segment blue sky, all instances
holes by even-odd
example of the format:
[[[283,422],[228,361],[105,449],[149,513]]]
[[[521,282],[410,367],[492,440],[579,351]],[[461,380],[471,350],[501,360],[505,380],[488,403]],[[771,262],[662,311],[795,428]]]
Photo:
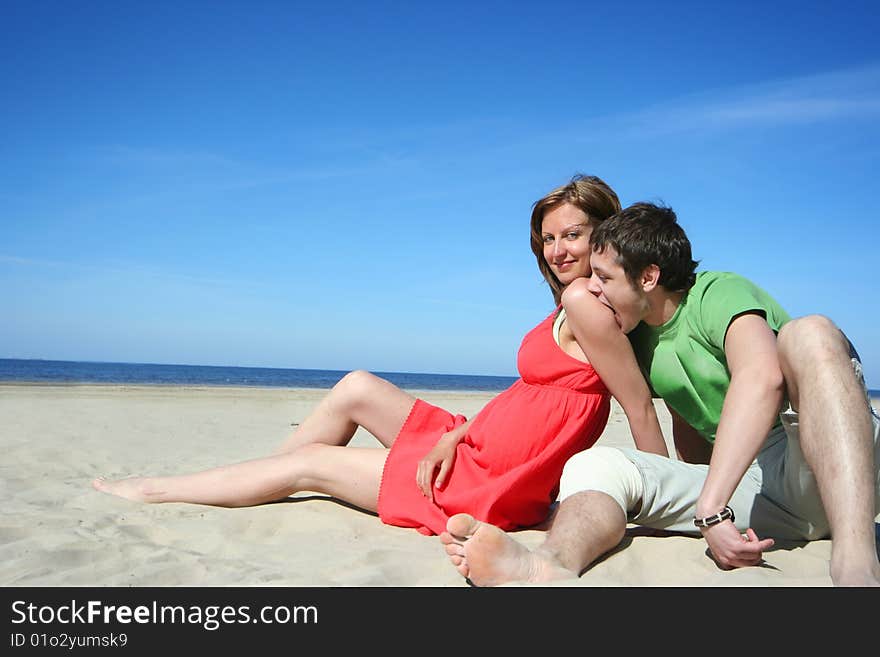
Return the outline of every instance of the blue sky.
[[[513,375],[520,337],[553,308],[528,246],[531,203],[578,172],[600,175],[616,189],[625,205],[640,200],[664,201],[676,210],[703,268],[736,271],[766,287],[794,315],[818,312],[833,316],[862,352],[869,386],[880,389],[876,263],[880,255],[876,186],[880,160],[880,11],[875,2],[629,3],[580,2],[317,3],[277,2],[5,2],[0,33],[0,295],[0,357]]]

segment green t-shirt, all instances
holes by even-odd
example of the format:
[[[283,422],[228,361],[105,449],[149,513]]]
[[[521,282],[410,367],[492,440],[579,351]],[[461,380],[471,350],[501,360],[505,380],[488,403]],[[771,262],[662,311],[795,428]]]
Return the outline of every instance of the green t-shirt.
[[[700,272],[695,284],[684,297],[672,318],[661,326],[653,327],[642,322],[629,335],[639,363],[656,395],[660,397],[689,424],[710,442],[714,442],[724,399],[730,383],[730,375],[724,350],[726,332],[733,319],[746,312],[755,311],[764,316],[772,329],[777,332],[790,318],[780,305],[761,288],[739,275],[725,272]]]

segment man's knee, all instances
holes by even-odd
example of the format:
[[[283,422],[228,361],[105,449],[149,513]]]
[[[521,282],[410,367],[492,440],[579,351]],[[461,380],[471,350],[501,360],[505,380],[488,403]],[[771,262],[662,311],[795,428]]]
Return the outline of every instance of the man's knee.
[[[813,362],[841,356],[848,357],[849,349],[848,341],[842,332],[832,320],[825,316],[816,314],[794,319],[785,324],[779,331],[777,343],[780,357],[792,365],[796,364],[799,360],[808,360]]]
[[[594,446],[571,457],[564,467],[560,482],[559,501],[563,500],[567,497],[586,490],[596,490],[607,494],[617,501],[625,513],[637,506],[643,496],[643,483],[637,467],[619,449],[603,446]]]

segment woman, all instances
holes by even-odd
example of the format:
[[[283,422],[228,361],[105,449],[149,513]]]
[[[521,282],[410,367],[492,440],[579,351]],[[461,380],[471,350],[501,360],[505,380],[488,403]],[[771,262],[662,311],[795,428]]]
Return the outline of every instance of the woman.
[[[668,454],[655,414],[650,422],[651,398],[628,343],[606,307],[580,289],[566,295],[569,284],[590,275],[589,240],[593,227],[621,209],[616,194],[599,178],[579,176],[536,202],[532,215],[532,247],[558,308],[524,337],[517,360],[521,378],[491,401],[471,421],[415,398],[385,380],[363,371],[350,372],[336,385],[275,455],[187,475],[93,481],[96,490],[143,502],[187,502],[229,507],[249,506],[274,501],[304,490],[328,494],[378,514],[386,524],[416,528],[424,534],[441,533],[449,517],[462,511],[507,530],[536,524],[545,519],[557,494],[560,475],[567,458],[595,443],[605,428],[612,393],[626,410],[638,448]],[[385,449],[347,447],[359,425],[376,437]]]

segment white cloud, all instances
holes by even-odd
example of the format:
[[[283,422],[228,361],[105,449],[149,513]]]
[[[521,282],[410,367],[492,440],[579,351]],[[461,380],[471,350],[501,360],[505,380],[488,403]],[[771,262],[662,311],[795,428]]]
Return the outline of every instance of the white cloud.
[[[588,140],[601,139],[610,134],[620,137],[639,137],[741,128],[759,125],[782,125],[874,117],[880,116],[880,66],[865,67],[724,89],[718,89],[649,106],[639,110],[614,113],[590,121],[589,130],[585,130]]]

